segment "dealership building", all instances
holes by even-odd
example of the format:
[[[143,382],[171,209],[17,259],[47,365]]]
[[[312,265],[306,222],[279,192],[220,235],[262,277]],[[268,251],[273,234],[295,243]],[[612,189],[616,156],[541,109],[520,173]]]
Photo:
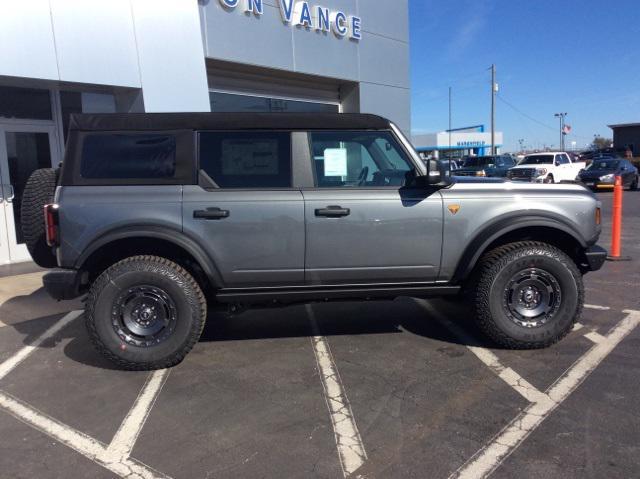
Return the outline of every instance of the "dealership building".
[[[34,169],[59,165],[64,153],[65,130],[71,113],[134,112],[267,112],[357,112],[381,114],[393,120],[405,132],[410,133],[410,106],[408,0],[324,0],[320,1],[272,0],[8,0],[0,3],[0,172],[2,199],[0,210],[0,264],[30,260],[20,232],[20,205],[25,182]]]
[[[608,125],[613,131],[613,146],[618,152],[625,153],[630,150],[632,156],[640,156],[640,123],[627,123],[621,124]]]
[[[467,156],[482,156],[491,154],[492,140],[491,132],[485,132],[485,125],[477,125],[467,127],[459,128],[433,133],[414,135],[412,139],[413,144],[422,157],[441,158],[461,158]],[[494,139],[496,153],[500,153],[503,143],[503,132],[495,132]]]

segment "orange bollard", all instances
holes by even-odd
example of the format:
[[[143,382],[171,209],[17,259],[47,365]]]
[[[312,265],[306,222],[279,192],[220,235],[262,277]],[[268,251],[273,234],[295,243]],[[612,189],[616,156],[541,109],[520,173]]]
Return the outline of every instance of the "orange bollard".
[[[623,192],[622,179],[620,176],[616,176],[614,185],[613,206],[612,212],[613,216],[612,225],[612,240],[610,254],[606,259],[610,261],[629,261],[630,258],[621,256],[621,243],[622,221]]]

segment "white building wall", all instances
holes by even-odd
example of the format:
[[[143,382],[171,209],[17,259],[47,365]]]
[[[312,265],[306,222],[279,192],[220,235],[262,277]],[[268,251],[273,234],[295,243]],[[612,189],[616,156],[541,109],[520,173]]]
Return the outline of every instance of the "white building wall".
[[[200,31],[198,3],[193,0],[0,0],[0,75],[123,87],[142,88],[146,112],[182,111],[209,111],[208,91],[204,61],[204,52]]]

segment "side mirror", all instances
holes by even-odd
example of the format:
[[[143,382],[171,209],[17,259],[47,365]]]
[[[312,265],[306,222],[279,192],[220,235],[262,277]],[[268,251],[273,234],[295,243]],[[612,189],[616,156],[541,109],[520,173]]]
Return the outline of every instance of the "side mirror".
[[[430,185],[437,185],[443,183],[444,175],[440,168],[440,163],[436,160],[432,159],[427,161],[427,183]]]

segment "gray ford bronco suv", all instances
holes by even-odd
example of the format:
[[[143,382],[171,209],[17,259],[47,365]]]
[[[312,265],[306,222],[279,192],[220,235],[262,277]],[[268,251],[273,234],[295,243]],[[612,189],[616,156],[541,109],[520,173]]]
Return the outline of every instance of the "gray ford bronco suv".
[[[600,206],[593,194],[577,184],[539,185],[487,179],[456,179],[439,170],[435,160],[424,164],[396,125],[381,117],[361,114],[184,114],[77,115],[71,118],[65,158],[60,170],[37,170],[28,182],[23,203],[23,229],[35,261],[52,269],[44,275],[44,288],[57,300],[86,295],[85,321],[92,341],[100,352],[126,370],[163,368],[178,364],[198,340],[210,308],[279,305],[311,301],[392,299],[400,296],[432,297],[465,293],[473,304],[479,325],[499,345],[510,348],[542,348],[566,336],[581,313],[584,297],[582,274],[601,268],[607,252],[595,245],[600,233]]]

